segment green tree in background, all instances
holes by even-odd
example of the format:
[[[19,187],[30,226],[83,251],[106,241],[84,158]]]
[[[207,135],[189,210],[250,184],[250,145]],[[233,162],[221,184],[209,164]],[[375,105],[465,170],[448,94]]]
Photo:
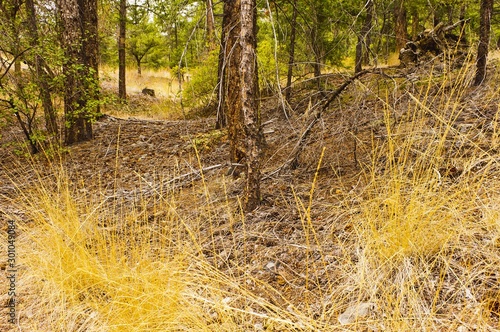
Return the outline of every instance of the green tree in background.
[[[142,64],[145,62],[153,63],[158,62],[162,55],[159,48],[162,44],[162,38],[156,24],[152,20],[150,15],[145,11],[139,10],[137,6],[133,6],[130,12],[130,21],[128,31],[129,35],[127,45],[128,51],[135,61],[138,74],[142,75]]]

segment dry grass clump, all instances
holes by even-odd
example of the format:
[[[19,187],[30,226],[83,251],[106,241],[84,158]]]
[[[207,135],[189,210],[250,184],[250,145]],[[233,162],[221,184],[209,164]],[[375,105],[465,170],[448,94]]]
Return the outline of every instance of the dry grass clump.
[[[183,254],[174,251],[165,239],[163,260],[152,259],[151,254],[153,244],[142,237],[141,246],[136,246],[135,239],[125,237],[122,230],[112,229],[122,227],[120,218],[133,218],[133,211],[128,215],[118,215],[107,221],[107,213],[102,212],[102,204],[94,205],[85,200],[77,201],[63,175],[51,188],[43,186],[36,192],[26,195],[25,208],[32,222],[23,231],[23,240],[20,244],[21,260],[31,280],[37,280],[35,286],[40,296],[50,303],[46,308],[39,303],[29,303],[39,320],[50,309],[55,324],[62,322],[78,326],[80,330],[138,331],[159,330],[168,330],[186,323],[184,319],[186,307],[183,303],[181,295],[185,288],[183,272],[186,267],[185,256],[189,255],[188,250]],[[188,320],[195,318],[190,314]],[[127,227],[135,227],[132,223]],[[116,225],[105,226],[109,223]]]
[[[209,213],[187,219],[175,210],[181,203],[175,195],[165,188],[158,198],[139,197],[136,203],[116,198],[99,198],[83,195],[81,190],[71,183],[64,171],[54,170],[54,176],[45,177],[35,189],[21,192],[20,206],[25,213],[22,221],[18,219],[22,234],[17,243],[23,272],[19,277],[21,290],[19,312],[20,326],[31,331],[63,330],[72,331],[246,331],[263,328],[286,330],[314,331],[316,324],[305,316],[282,308],[249,290],[249,285],[263,282],[251,276],[237,277],[219,270],[203,254],[201,229],[214,222]],[[142,207],[153,204],[153,209],[146,212]],[[275,292],[271,287],[264,285],[263,289]],[[215,256],[215,250],[208,255]]]
[[[435,95],[429,95],[430,86],[422,89],[420,94],[413,96],[405,119],[392,124],[387,108],[385,140],[373,157],[373,164],[364,172],[368,183],[361,197],[357,197],[359,213],[350,218],[358,236],[358,259],[356,279],[358,300],[377,303],[377,318],[373,325],[390,331],[406,331],[414,329],[447,330],[488,330],[498,326],[498,266],[500,259],[498,248],[500,225],[496,217],[499,206],[498,159],[490,141],[496,136],[496,116],[482,120],[491,121],[490,130],[478,129],[474,123],[468,123],[478,131],[463,131],[464,119],[471,118],[470,110],[458,102],[466,96],[464,86],[468,86],[467,70],[453,82],[445,79]],[[483,96],[487,100],[496,96]]]

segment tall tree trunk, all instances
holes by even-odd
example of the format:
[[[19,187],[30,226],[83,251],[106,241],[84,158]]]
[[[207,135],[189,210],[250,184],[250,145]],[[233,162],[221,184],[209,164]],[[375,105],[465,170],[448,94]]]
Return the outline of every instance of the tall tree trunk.
[[[322,90],[321,81],[321,77],[322,55],[322,48],[320,44],[317,28],[318,27],[313,27],[311,36],[312,40],[312,49],[314,57],[313,66],[313,71],[315,80],[317,87],[317,88],[320,92]]]
[[[397,52],[406,45],[407,40],[408,42],[407,29],[407,21],[405,5],[405,0],[397,0],[395,3],[394,13],[395,31],[395,36],[396,42],[395,46]]]
[[[239,67],[241,55],[241,46],[239,42],[241,26],[240,19],[240,8],[241,4],[240,0],[224,0],[224,11],[222,37],[219,59],[219,104],[217,116],[217,128],[228,126],[228,135],[230,142],[236,142],[230,146],[230,159],[232,163],[238,163],[243,157],[243,153],[241,147],[237,147],[236,143],[242,131],[242,128],[237,128],[240,123],[240,82]],[[237,176],[238,171],[233,174]]]
[[[99,97],[100,93],[99,70],[100,57],[99,46],[98,19],[98,0],[80,0],[80,8],[82,8],[83,32],[83,58],[87,73],[87,76],[85,82],[86,94],[86,107],[91,117],[100,116],[100,108]],[[93,135],[90,131],[90,138]],[[90,125],[90,130],[93,128]]]
[[[240,41],[241,47],[241,108],[245,139],[245,146],[246,172],[247,178],[245,196],[245,210],[248,212],[253,210],[260,204],[261,198],[260,190],[261,166],[261,157],[263,137],[260,120],[259,101],[259,92],[257,70],[257,58],[256,54],[257,42],[256,36],[257,32],[256,25],[256,0],[241,0],[241,37]]]
[[[295,61],[295,50],[296,28],[297,17],[298,15],[297,0],[294,0],[292,4],[293,8],[291,23],[290,41],[289,52],[289,60],[288,65],[287,80],[285,96],[286,101],[289,103],[291,98],[291,90],[293,74],[293,69]]]
[[[206,0],[206,28],[207,38],[208,48],[210,51],[214,49],[215,49],[216,44],[215,43],[215,23],[213,9],[213,0]]]
[[[375,8],[373,0],[368,0],[367,5],[367,17],[365,17],[365,28],[363,31],[365,32],[364,37],[364,45],[365,47],[363,53],[362,60],[364,65],[369,65],[370,63],[371,46],[372,40],[372,35],[373,23],[375,15]]]
[[[413,41],[415,41],[416,40],[419,33],[419,27],[420,23],[419,18],[419,13],[417,7],[413,7],[412,11],[411,12],[412,21],[411,30],[412,30],[411,35]]]
[[[368,49],[369,45],[367,43],[368,35],[372,27],[373,15],[372,9],[373,5],[372,0],[368,0],[365,6],[366,14],[363,25],[360,32],[358,36],[358,41],[356,46],[355,61],[355,73],[362,71],[362,64],[364,59],[368,53]]]
[[[93,52],[89,47],[96,47],[96,43],[91,40],[85,41],[86,37],[90,39],[98,37],[93,34],[94,28],[84,21],[91,18],[91,13],[84,13],[88,10],[94,11],[95,10],[84,7],[85,5],[92,6],[97,5],[96,0],[87,0],[85,4],[83,0],[60,0],[58,8],[62,24],[61,38],[65,56],[65,61],[63,65],[63,73],[65,78],[64,103],[65,123],[66,121],[65,143],[68,145],[78,142],[92,139],[91,106],[87,103],[95,93],[85,91],[88,87],[88,81],[91,81],[95,74],[89,73],[89,62],[93,62],[92,55],[85,55],[84,52]]]
[[[224,2],[223,18],[222,25],[221,40],[219,53],[218,60],[218,69],[217,102],[216,129],[220,129],[227,126],[227,114],[225,107],[226,85],[226,61],[227,39],[228,34],[230,30],[230,24],[229,23],[231,19],[228,8],[226,7],[226,3]]]
[[[40,91],[40,96],[42,101],[42,105],[44,110],[45,124],[47,130],[50,135],[57,136],[58,132],[57,117],[56,111],[53,105],[49,83],[50,76],[45,69],[47,65],[44,59],[40,54],[38,49],[40,45],[39,40],[38,26],[36,16],[35,6],[33,0],[26,0],[27,20],[30,32],[30,45],[35,51],[34,65],[36,77],[36,83]]]
[[[119,80],[118,78],[119,86],[119,91],[118,93],[120,100],[125,101],[127,97],[126,88],[126,51],[125,47],[126,35],[126,21],[127,13],[126,0],[120,0],[119,15],[119,31],[118,46],[119,68]]]
[[[241,106],[241,77],[240,73],[241,55],[242,49],[239,41],[241,33],[241,0],[225,0],[225,12],[228,16],[225,51],[225,67],[224,90],[226,95],[224,101],[225,102],[224,109],[226,113],[228,129],[228,136],[230,143],[230,159],[231,163],[240,163],[243,159],[245,155],[245,150],[243,138],[244,132]],[[234,176],[238,176],[238,172],[233,172]]]
[[[479,30],[480,39],[478,47],[476,66],[476,73],[474,81],[474,85],[479,85],[483,82],[486,77],[486,69],[490,35],[491,23],[491,16],[493,8],[493,0],[481,0],[480,17],[480,32]]]
[[[142,69],[141,62],[142,64],[142,59],[137,56],[134,56],[135,60],[136,60],[137,68],[137,73],[140,77],[142,74]]]

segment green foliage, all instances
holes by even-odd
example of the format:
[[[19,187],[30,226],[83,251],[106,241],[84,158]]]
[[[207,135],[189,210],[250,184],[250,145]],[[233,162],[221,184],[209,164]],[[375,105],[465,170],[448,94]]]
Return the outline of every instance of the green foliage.
[[[218,51],[211,51],[200,65],[190,70],[191,78],[188,82],[185,82],[185,88],[183,92],[184,101],[187,106],[196,107],[209,104],[211,100],[215,100],[216,98],[217,75],[218,59]],[[173,69],[179,70],[178,67]],[[175,75],[179,75],[176,71]]]
[[[186,136],[182,138],[190,141],[189,147],[194,148],[199,152],[204,151],[208,151],[212,149],[212,147],[216,146],[223,140],[227,137],[227,130],[212,130],[211,132],[198,134],[194,137]]]
[[[140,64],[144,62],[153,64],[153,67],[159,68],[164,63],[162,60],[162,53],[160,47],[162,45],[163,41],[162,37],[159,32],[156,25],[149,21],[147,16],[136,23],[129,25],[129,36],[127,45],[127,49],[130,55],[134,58],[137,65],[140,66]]]

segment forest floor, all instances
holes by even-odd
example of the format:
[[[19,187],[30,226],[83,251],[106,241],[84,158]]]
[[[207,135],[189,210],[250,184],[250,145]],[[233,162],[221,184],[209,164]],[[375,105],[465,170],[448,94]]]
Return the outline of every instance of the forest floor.
[[[288,119],[278,96],[262,97],[262,112],[267,131],[262,184],[263,205],[245,217],[239,209],[245,179],[229,176],[227,134],[214,128],[214,117],[171,115],[165,120],[138,113],[128,116],[110,112],[94,124],[95,139],[59,151],[30,157],[23,152],[21,131],[13,124],[4,124],[0,144],[0,218],[2,222],[2,253],[7,256],[7,220],[15,220],[21,233],[18,242],[17,309],[18,330],[52,331],[57,326],[66,331],[187,331],[407,331],[411,330],[490,331],[499,330],[500,302],[500,186],[498,110],[500,103],[498,62],[491,62],[489,79],[482,87],[469,87],[471,68],[438,73],[428,68],[409,73],[397,68],[386,68],[384,74],[371,73],[352,83],[330,107],[315,126],[296,169],[279,169],[287,160],[323,96],[307,87],[295,92]],[[140,254],[156,264],[180,256],[182,272],[191,276],[176,301],[194,312],[195,319],[173,304],[167,309],[178,314],[170,323],[161,308],[149,309],[146,316],[135,316],[136,311],[104,311],[100,306],[119,307],[125,300],[111,281],[126,282],[140,266],[134,250],[139,247],[148,248]],[[122,275],[114,270],[88,273],[93,281],[82,285],[68,277],[54,277],[56,261],[42,263],[43,253],[64,264],[66,258],[55,253],[71,251],[73,261],[99,254],[102,233],[106,247],[116,245],[127,262]],[[51,225],[56,225],[60,215],[64,223],[76,214],[79,232],[85,232],[79,255],[75,232],[56,240],[64,227],[59,225],[46,241],[53,241],[54,247],[35,240]],[[163,100],[137,94],[131,96],[128,109],[149,107]],[[326,93],[346,80],[348,75],[330,75]],[[0,323],[1,330],[17,330],[6,322],[7,307]],[[54,300],[47,293],[56,289],[64,294]],[[90,269],[71,262],[72,271]],[[8,289],[8,279],[0,279],[0,289]],[[0,292],[0,302],[8,303],[7,292]],[[98,273],[106,274],[107,282],[95,280]],[[47,207],[52,205],[62,210],[59,215]],[[138,297],[154,291],[145,287]],[[147,283],[148,274],[137,277]],[[153,312],[164,321],[155,322]],[[9,271],[2,257],[2,270]],[[45,271],[36,265],[51,265]]]

